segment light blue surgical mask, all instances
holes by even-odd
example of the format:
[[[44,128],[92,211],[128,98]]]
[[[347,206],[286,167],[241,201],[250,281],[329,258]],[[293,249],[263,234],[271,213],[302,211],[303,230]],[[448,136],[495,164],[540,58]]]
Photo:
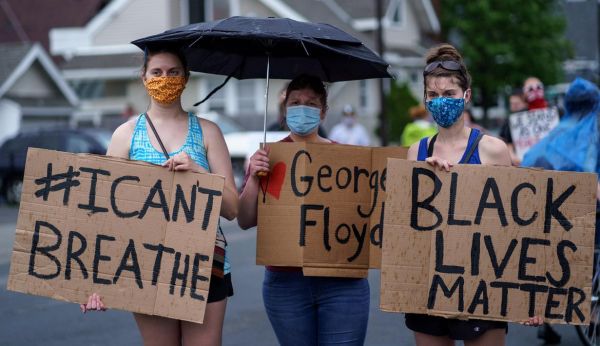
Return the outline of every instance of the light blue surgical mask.
[[[298,135],[305,136],[315,131],[320,123],[320,117],[321,109],[302,105],[292,106],[287,107],[286,116],[286,122],[291,132]]]
[[[462,114],[464,109],[466,92],[463,98],[437,97],[425,103],[427,109],[430,113],[437,124],[444,128],[448,128],[454,124]]]

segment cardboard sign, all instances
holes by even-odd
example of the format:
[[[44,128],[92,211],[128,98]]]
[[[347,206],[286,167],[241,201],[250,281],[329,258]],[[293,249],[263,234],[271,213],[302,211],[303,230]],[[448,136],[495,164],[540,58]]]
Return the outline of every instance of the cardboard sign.
[[[79,155],[38,149],[28,149],[22,194],[7,289],[81,304],[94,292],[99,293],[107,307],[201,323],[204,316],[224,182],[224,178],[216,175],[187,172],[171,172],[162,167],[136,161],[84,154]]]
[[[529,111],[516,113],[509,115],[509,122],[511,135],[517,156],[522,160],[525,153],[534,145],[547,135],[559,122],[559,115],[556,108],[545,108]]]
[[[380,268],[386,177],[386,157],[406,158],[407,148],[376,148],[329,144],[299,143],[270,143],[270,175],[262,180],[258,200],[257,264],[264,265],[302,267],[306,276],[366,277],[369,268]]]
[[[523,321],[533,316],[542,316],[546,322],[580,324],[589,324],[595,223],[596,174],[576,173],[481,165],[455,165],[449,173],[435,170],[427,163],[390,159],[388,163],[388,190],[384,222],[385,234],[382,263],[381,286],[381,309],[387,311],[430,314],[446,317]]]

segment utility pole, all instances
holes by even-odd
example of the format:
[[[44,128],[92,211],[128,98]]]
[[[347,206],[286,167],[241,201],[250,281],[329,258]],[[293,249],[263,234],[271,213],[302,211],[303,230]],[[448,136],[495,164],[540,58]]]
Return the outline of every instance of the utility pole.
[[[384,81],[381,77],[378,80],[379,97],[380,101],[379,126],[379,133],[381,140],[381,146],[387,146],[389,142],[388,133],[388,123],[386,114],[385,110],[386,108],[385,106]],[[382,0],[376,0],[376,18],[377,22],[376,41],[378,54],[383,58],[384,49],[385,51],[383,40],[382,19],[383,13],[382,4]]]

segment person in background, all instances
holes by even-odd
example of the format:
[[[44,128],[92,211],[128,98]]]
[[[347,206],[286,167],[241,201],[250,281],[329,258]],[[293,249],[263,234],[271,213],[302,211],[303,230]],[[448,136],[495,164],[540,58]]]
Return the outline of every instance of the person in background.
[[[430,117],[424,105],[420,104],[409,109],[409,114],[413,121],[405,126],[401,136],[401,145],[407,147],[417,142],[423,138],[432,136],[438,132],[436,125],[430,120]]]
[[[516,113],[526,111],[528,110],[528,105],[525,99],[525,96],[522,89],[514,89],[512,93],[509,97],[509,110],[510,112],[503,125],[501,129],[499,134],[500,138],[504,140],[509,150],[512,166],[520,166],[520,160],[516,153],[515,148],[513,144],[512,136],[510,130],[510,124],[509,119],[510,115]]]
[[[366,278],[315,277],[305,276],[300,267],[286,267],[266,266],[263,284],[263,300],[267,314],[280,345],[288,346],[333,345],[359,346],[364,344],[369,314],[370,293],[369,284]],[[285,100],[286,110],[285,118],[291,134],[280,142],[333,143],[329,139],[319,136],[317,131],[318,125],[325,119],[327,108],[327,92],[323,83],[317,76],[301,75],[291,81],[287,89]],[[244,230],[257,225],[257,198],[260,187],[259,172],[269,172],[269,148],[260,149],[251,157],[246,175],[246,181],[240,197],[240,211],[238,215],[238,224]]]
[[[600,173],[600,131],[598,126],[600,113],[600,91],[596,85],[582,78],[576,78],[569,86],[564,99],[565,103],[565,113],[556,127],[544,138],[530,149],[525,155],[522,162],[523,167],[540,167],[553,170]],[[543,325],[538,331],[538,337],[549,343],[559,343],[561,338],[559,334],[548,325]],[[596,231],[595,247],[598,248],[600,228],[600,182],[597,186]]]
[[[329,137],[330,140],[342,144],[366,146],[370,145],[370,139],[368,133],[362,124],[358,123],[355,112],[354,107],[348,104],[346,104],[343,109],[341,122],[334,126]]]
[[[229,153],[222,132],[215,123],[198,117],[194,114],[183,110],[181,102],[181,95],[188,81],[189,73],[185,57],[180,50],[158,49],[145,53],[141,79],[150,98],[148,110],[118,127],[113,134],[106,155],[128,159],[143,161],[159,165],[171,171],[189,171],[201,173],[211,172],[225,177],[225,181],[220,214],[228,220],[234,220],[238,213],[238,196],[234,181]],[[233,291],[225,238],[219,226],[215,244],[212,270],[204,320],[203,324],[138,313],[133,314],[143,340],[143,345],[221,345],[223,324],[226,308],[227,298],[233,295]],[[83,312],[105,310],[101,297],[95,293],[88,298],[88,302],[79,306]]]
[[[439,127],[439,133],[431,138],[424,138],[410,147],[407,156],[407,160],[424,161],[435,168],[449,172],[455,164],[510,165],[510,157],[505,143],[499,139],[484,135],[479,130],[466,128],[463,114],[464,106],[471,101],[471,78],[460,54],[453,45],[444,44],[431,48],[427,55],[425,68],[423,72],[424,82],[424,104]],[[405,316],[406,326],[415,332],[416,345],[421,346],[454,346],[454,340],[464,340],[465,346],[486,345],[504,345],[508,326],[506,322],[471,319],[467,321],[457,319],[407,313]],[[540,325],[542,321],[538,316],[524,322],[529,325]]]
[[[548,108],[548,104],[546,100],[545,101],[544,87],[543,83],[536,77],[528,77],[523,84],[523,93],[528,106],[528,110],[531,110]]]

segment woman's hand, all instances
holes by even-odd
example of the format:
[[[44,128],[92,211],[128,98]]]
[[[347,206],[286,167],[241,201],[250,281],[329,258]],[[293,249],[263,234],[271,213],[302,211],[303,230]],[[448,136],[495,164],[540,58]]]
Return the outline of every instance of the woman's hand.
[[[257,177],[258,172],[262,172],[269,173],[269,157],[268,159],[269,147],[257,150],[249,159],[248,168],[250,176]]]
[[[100,295],[93,293],[88,299],[88,300],[87,304],[80,304],[80,307],[83,313],[85,313],[88,311],[106,311],[107,309],[103,303],[102,303]]]
[[[208,173],[207,170],[200,166],[184,151],[183,151],[170,158],[162,164],[163,167],[167,167],[170,171],[192,171],[198,173]]]
[[[535,317],[531,317],[526,321],[521,323],[526,326],[531,326],[536,327],[541,326],[544,322],[543,317],[539,316],[533,316]]]
[[[450,167],[454,166],[453,165],[453,164],[441,158],[432,156],[432,157],[427,158],[425,161],[429,164],[442,170],[442,169],[448,172],[450,171]]]

